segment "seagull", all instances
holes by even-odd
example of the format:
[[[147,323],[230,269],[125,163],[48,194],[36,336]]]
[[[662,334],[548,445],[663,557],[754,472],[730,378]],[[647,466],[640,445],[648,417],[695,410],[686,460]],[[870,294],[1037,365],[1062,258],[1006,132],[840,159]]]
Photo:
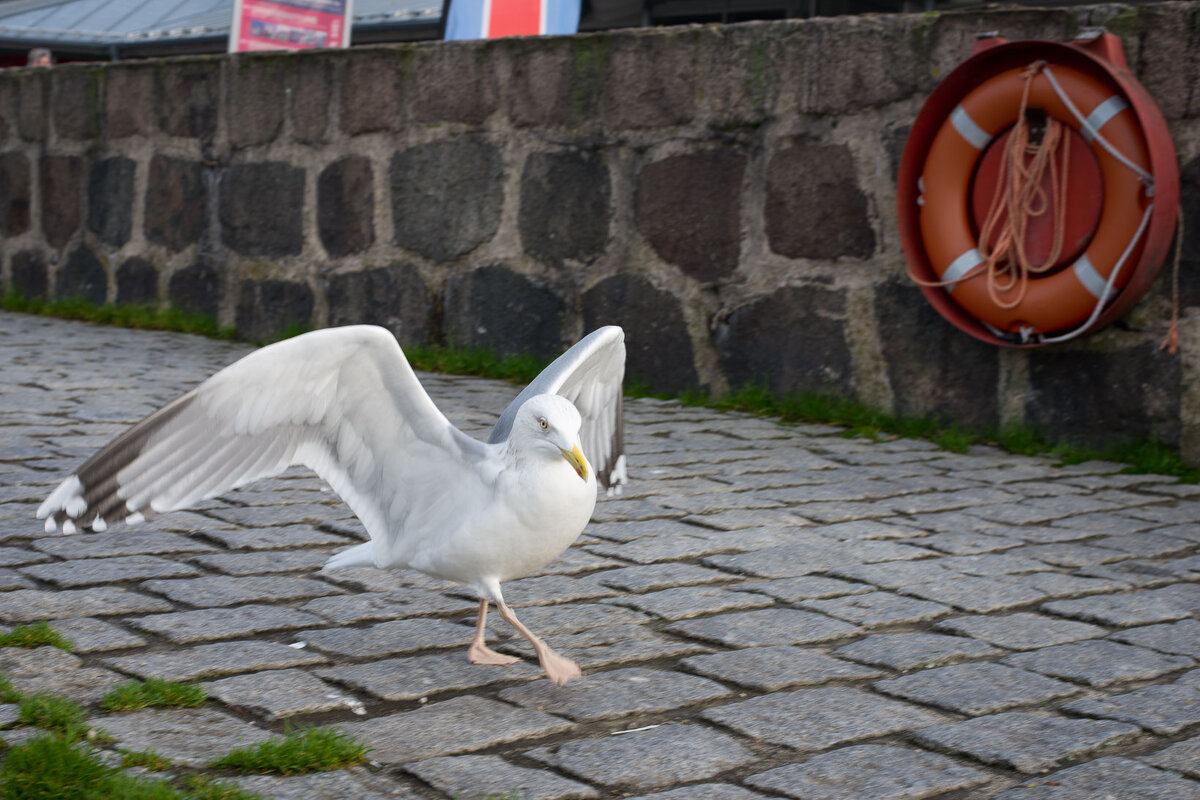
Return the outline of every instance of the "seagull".
[[[103,531],[117,522],[136,524],[158,513],[177,510],[296,465],[306,465],[330,485],[362,521],[371,539],[331,556],[322,570],[356,566],[411,569],[470,588],[479,598],[477,623],[467,654],[471,663],[506,665],[520,660],[494,651],[484,643],[488,603],[531,644],[547,677],[559,686],[582,675],[576,663],[558,654],[519,621],[502,596],[501,583],[537,572],[568,548],[590,520],[599,486],[614,494],[627,480],[623,441],[622,392],[625,359],[624,332],[614,325],[596,329],[559,357],[516,397],[499,418],[485,443],[452,426],[426,393],[393,335],[381,326],[357,325],[315,331],[259,349],[220,371],[118,436],[61,483],[37,509],[47,531]]]

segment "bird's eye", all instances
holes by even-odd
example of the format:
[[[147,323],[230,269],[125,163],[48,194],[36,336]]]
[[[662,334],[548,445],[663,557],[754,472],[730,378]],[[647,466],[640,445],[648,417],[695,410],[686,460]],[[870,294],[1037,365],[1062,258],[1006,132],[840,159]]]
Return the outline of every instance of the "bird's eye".
[[[539,418],[538,421],[540,428],[544,430],[547,430],[549,426],[547,420],[544,418]]]

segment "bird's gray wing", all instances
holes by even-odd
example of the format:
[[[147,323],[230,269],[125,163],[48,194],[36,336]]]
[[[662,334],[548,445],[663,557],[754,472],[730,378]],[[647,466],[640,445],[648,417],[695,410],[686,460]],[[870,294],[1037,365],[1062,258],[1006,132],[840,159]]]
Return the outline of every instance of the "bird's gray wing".
[[[616,326],[605,326],[587,335],[553,362],[511,402],[492,429],[488,442],[495,443],[505,440],[509,434],[517,410],[527,399],[538,394],[559,394],[572,401],[580,412],[582,419],[581,442],[586,456],[596,473],[598,481],[613,495],[627,480],[624,451],[623,410],[622,384],[625,364],[624,330]]]
[[[260,349],[208,378],[201,385],[146,418],[103,448],[52,493],[36,512],[49,530],[59,525],[68,532],[87,527],[102,531],[115,521],[136,522],[158,512],[180,509],[299,463],[313,469],[348,503],[376,542],[388,535],[390,521],[404,514],[405,506],[428,489],[429,476],[466,473],[485,456],[486,446],[463,434],[447,420],[424,391],[392,334],[375,326],[351,326],[313,332]]]

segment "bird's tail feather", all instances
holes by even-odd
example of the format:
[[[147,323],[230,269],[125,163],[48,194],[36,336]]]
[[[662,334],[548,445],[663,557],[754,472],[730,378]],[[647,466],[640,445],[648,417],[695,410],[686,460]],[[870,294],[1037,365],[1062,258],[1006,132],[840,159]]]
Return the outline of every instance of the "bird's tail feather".
[[[374,542],[370,541],[349,548],[331,556],[322,568],[323,571],[345,567],[364,566],[375,566],[374,553]]]

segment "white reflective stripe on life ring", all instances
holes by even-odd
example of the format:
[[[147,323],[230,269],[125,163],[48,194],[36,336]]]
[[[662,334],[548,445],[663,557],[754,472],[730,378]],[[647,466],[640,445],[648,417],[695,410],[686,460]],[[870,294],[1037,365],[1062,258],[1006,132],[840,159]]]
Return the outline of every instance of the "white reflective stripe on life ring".
[[[972,269],[984,261],[983,257],[976,248],[971,248],[952,261],[941,277],[941,281],[951,281],[943,287],[948,293],[953,292],[959,280]]]
[[[1073,265],[1073,269],[1079,281],[1089,293],[1099,300],[1102,300],[1108,285],[1107,279],[1099,274],[1085,252]]]
[[[992,136],[976,124],[962,104],[959,104],[950,115],[950,121],[963,138],[975,148],[981,150],[991,141]]]
[[[1129,106],[1121,96],[1113,95],[1095,107],[1081,124],[1080,132],[1084,139],[1090,144],[1101,129],[1114,117]]]

